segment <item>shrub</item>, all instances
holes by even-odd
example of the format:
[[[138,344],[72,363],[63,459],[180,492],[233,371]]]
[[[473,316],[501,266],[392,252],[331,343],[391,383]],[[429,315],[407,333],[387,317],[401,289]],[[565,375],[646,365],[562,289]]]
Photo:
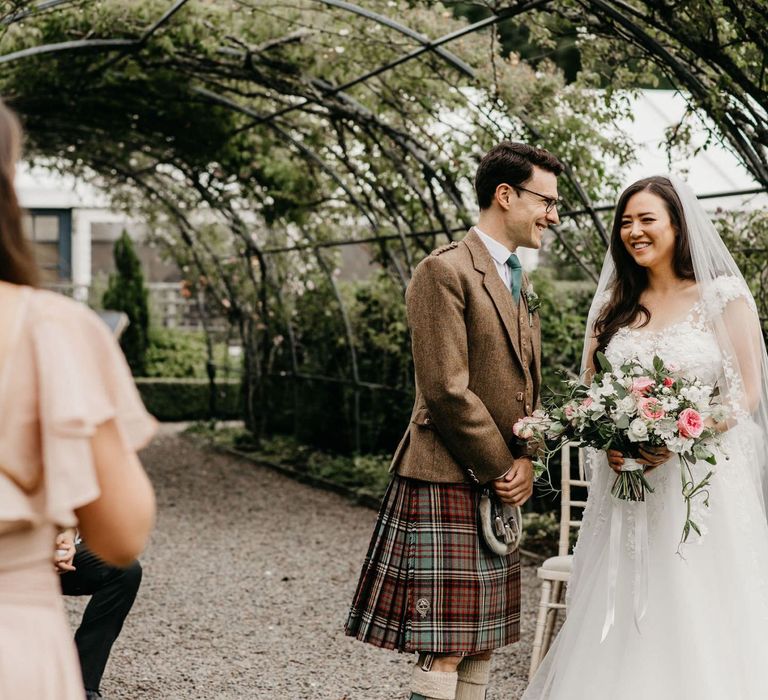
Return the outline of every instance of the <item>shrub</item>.
[[[103,308],[125,312],[128,317],[130,324],[121,337],[120,342],[131,370],[135,376],[142,376],[145,372],[145,367],[149,319],[147,291],[145,287],[140,262],[134,250],[132,242],[127,232],[123,231],[121,236],[114,244],[114,257],[116,272],[110,276],[107,289],[102,298]]]
[[[147,410],[158,419],[164,421],[205,420],[210,418],[210,387],[207,380],[189,379],[137,378],[136,383]],[[239,380],[224,380],[216,382],[216,405],[215,418],[224,419],[234,419],[242,417],[242,394]]]

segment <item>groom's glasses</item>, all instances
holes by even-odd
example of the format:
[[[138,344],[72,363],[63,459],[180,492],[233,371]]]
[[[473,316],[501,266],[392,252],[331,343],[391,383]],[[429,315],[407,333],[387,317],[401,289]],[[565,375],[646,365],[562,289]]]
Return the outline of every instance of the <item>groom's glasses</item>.
[[[545,203],[546,207],[545,211],[547,213],[551,212],[554,207],[561,205],[563,200],[559,197],[553,198],[517,185],[510,185],[515,189],[530,193],[542,199]]]

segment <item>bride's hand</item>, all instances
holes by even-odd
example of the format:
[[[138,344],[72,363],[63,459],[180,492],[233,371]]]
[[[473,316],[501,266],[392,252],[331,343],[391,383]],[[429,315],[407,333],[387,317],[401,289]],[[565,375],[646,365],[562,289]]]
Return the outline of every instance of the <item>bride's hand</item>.
[[[624,463],[624,459],[623,455],[620,451],[614,450],[608,450],[607,453],[608,461],[609,465],[617,474],[621,473],[621,468]]]
[[[655,446],[644,443],[639,447],[640,457],[637,461],[646,466],[646,472],[651,471],[671,458],[672,454],[665,446]]]

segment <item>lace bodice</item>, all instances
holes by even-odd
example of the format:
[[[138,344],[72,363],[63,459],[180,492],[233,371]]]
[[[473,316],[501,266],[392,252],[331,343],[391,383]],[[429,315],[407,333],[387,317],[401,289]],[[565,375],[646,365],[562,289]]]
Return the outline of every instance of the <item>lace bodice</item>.
[[[697,307],[684,319],[656,332],[625,327],[619,330],[610,341],[605,354],[612,365],[618,365],[632,358],[636,358],[645,366],[652,366],[653,357],[657,355],[663,359],[668,366],[677,366],[685,376],[698,378],[708,384],[715,384],[720,378],[722,367],[722,359],[718,343],[713,332],[707,325]]]
[[[721,314],[728,303],[740,297],[745,298],[754,306],[754,301],[742,281],[735,277],[721,277],[709,284],[699,300],[684,318],[667,326],[659,331],[650,331],[643,328],[622,327],[610,341],[605,353],[609,361],[614,365],[635,357],[643,364],[650,366],[655,355],[659,356],[669,365],[676,365],[685,376],[697,378],[710,385],[720,382],[725,367],[727,372],[728,358],[723,358],[712,324]]]

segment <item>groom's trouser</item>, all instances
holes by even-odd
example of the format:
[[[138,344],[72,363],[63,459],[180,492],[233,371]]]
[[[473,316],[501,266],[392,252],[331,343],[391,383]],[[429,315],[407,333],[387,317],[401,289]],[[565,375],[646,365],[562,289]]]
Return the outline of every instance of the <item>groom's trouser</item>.
[[[124,621],[132,607],[142,578],[142,568],[138,561],[123,569],[106,564],[83,545],[78,544],[73,563],[77,570],[60,575],[63,595],[79,596],[86,595],[92,596],[86,608],[80,625],[75,635],[75,640],[81,665],[84,687],[89,690],[98,690],[112,646],[121,631]]]

